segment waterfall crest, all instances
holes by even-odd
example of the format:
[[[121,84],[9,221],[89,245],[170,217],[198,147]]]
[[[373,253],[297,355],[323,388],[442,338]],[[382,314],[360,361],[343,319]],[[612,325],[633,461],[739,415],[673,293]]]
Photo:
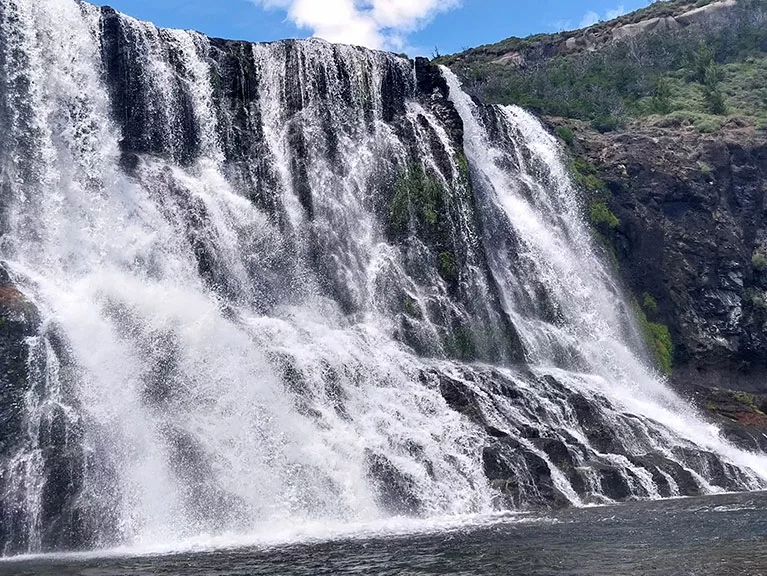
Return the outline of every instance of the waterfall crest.
[[[630,311],[608,269],[596,254],[559,146],[535,118],[519,108],[486,107],[470,100],[449,70],[379,52],[311,40],[256,44],[210,39],[197,33],[166,30],[77,0],[0,0],[0,313],[0,350],[6,364],[0,386],[0,550],[3,554],[177,541],[203,534],[264,532],[308,522],[368,522],[395,516],[434,517],[763,488],[767,482],[767,459],[731,448],[648,368]]]

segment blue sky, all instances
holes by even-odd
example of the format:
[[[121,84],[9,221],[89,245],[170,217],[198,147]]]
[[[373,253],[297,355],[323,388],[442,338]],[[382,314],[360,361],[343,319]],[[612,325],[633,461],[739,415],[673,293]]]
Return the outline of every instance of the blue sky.
[[[330,40],[360,44],[416,55],[431,55],[436,47],[443,54],[456,52],[468,47],[495,42],[508,37],[575,28],[646,6],[646,0],[493,0],[147,0],[102,0],[121,12],[167,27],[198,30],[212,36],[253,41],[263,41],[316,35]]]

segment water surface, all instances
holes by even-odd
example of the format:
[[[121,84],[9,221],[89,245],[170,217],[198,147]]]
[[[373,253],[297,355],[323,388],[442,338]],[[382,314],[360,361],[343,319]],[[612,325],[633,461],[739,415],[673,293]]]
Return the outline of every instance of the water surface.
[[[631,503],[614,506],[564,510],[539,517],[508,518],[489,525],[458,527],[436,532],[377,537],[369,535],[321,542],[316,541],[271,547],[258,546],[200,552],[182,552],[161,556],[56,556],[0,561],[0,574],[47,576],[166,575],[208,575],[309,576],[337,574],[398,575],[621,576],[641,575],[698,576],[767,575],[767,492],[675,500]]]

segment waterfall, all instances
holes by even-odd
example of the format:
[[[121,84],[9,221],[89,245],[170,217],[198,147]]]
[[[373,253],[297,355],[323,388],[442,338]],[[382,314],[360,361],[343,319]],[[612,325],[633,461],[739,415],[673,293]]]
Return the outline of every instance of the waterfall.
[[[470,100],[450,71],[381,52],[311,40],[256,44],[210,39],[198,33],[166,30],[78,0],[0,0],[0,346],[5,364],[0,386],[0,550],[2,554],[151,544],[225,533],[258,534],[312,522],[349,524],[398,517],[430,518],[762,488],[767,484],[767,459],[734,449],[669,390],[649,365],[620,288],[595,252],[561,150],[537,120],[519,108],[486,107]]]

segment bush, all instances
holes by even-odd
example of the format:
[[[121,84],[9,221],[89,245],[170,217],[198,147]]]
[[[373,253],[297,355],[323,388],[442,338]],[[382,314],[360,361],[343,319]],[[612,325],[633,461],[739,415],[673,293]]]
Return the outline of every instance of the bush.
[[[649,293],[645,292],[643,295],[643,299],[642,306],[644,310],[647,314],[653,315],[657,312],[658,306],[656,300]]]
[[[620,225],[620,221],[612,212],[603,200],[593,200],[590,206],[589,220],[592,225],[598,229],[603,230],[611,230],[616,228]]]
[[[439,273],[446,282],[455,282],[458,278],[458,266],[456,262],[455,257],[451,252],[440,252],[437,257],[437,265]]]
[[[753,270],[762,271],[767,271],[767,254],[764,248],[757,248],[752,255],[751,262]]]
[[[622,119],[612,116],[601,116],[603,117],[598,117],[591,121],[591,127],[601,133],[605,133],[615,131],[623,127],[625,123]]]
[[[750,303],[752,307],[758,309],[763,310],[767,310],[767,292],[751,289],[746,290],[746,301]]]
[[[668,327],[662,324],[649,321],[645,312],[636,299],[631,297],[631,306],[635,312],[635,316],[639,323],[640,328],[649,352],[651,352],[657,366],[664,375],[671,375],[673,364],[673,344]],[[649,294],[645,293],[643,299],[646,301],[648,296],[653,303],[655,302]],[[646,306],[647,302],[642,302]]]
[[[706,44],[702,44],[697,51],[692,56],[691,60],[692,76],[692,80],[693,80],[703,85],[706,81],[706,76],[707,72],[712,65],[715,65],[713,48]]]
[[[694,128],[699,132],[703,134],[707,134],[716,132],[721,128],[721,124],[715,122],[709,119],[699,119],[693,123]]]
[[[556,135],[569,146],[572,146],[574,142],[574,134],[572,130],[566,127],[558,127],[555,131]]]
[[[767,28],[764,24],[767,11],[765,0],[740,0],[727,19],[673,31],[650,33],[626,40],[600,44],[596,51],[577,51],[548,56],[546,48],[563,41],[570,34],[558,34],[525,39],[510,39],[443,59],[463,79],[468,91],[487,102],[522,105],[544,115],[574,118],[593,123],[594,128],[604,132],[620,129],[624,120],[652,114],[665,115],[674,110],[722,115],[730,111],[747,117],[753,126],[767,116],[767,101],[763,99],[764,78],[767,73]],[[654,2],[651,6],[620,18],[622,23],[679,13],[690,8],[694,0],[668,2]],[[502,60],[502,56],[517,51],[526,62],[526,66],[517,66]],[[714,123],[699,123],[702,132],[714,130]],[[697,5],[707,4],[709,0],[698,0]]]
[[[592,192],[598,192],[603,194],[608,192],[608,188],[605,182],[599,178],[596,168],[582,157],[576,156],[573,160],[571,166],[576,182],[581,186]]]

